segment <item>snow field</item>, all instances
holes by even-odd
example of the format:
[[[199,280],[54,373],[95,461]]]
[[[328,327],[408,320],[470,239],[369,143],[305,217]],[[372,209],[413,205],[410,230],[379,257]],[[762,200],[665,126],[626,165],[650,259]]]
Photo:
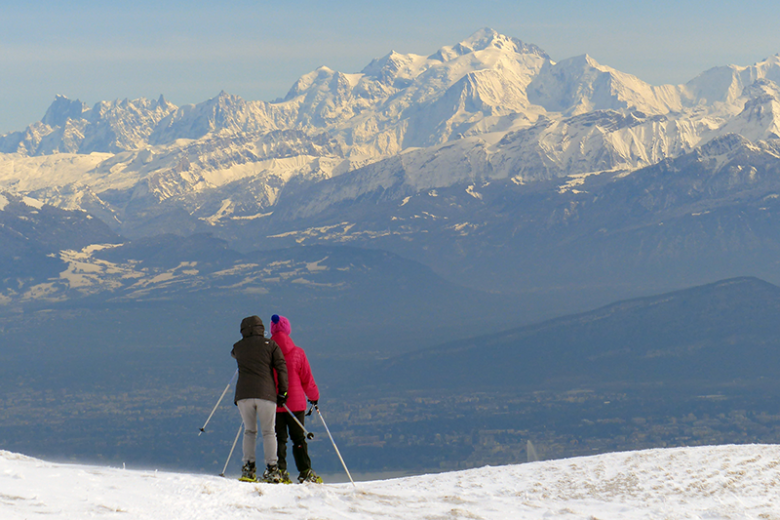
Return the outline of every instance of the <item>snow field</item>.
[[[724,446],[649,450],[454,472],[352,484],[296,485],[249,484],[219,477],[51,463],[0,450],[0,517],[6,520],[28,519],[40,516],[53,519],[110,518],[155,519],[199,519],[288,518],[317,520],[340,519],[549,519],[746,519],[751,518],[780,519],[780,472],[779,447],[768,445]]]

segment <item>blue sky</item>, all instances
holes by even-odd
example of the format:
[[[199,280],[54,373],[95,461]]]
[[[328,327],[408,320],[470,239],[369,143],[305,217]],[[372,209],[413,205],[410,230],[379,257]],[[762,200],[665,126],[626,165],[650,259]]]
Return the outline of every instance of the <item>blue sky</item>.
[[[358,72],[372,59],[394,50],[404,53],[430,54],[442,46],[454,44],[485,26],[543,48],[555,61],[587,53],[601,63],[632,74],[652,84],[684,83],[710,67],[730,64],[749,65],[780,52],[780,2],[709,1],[643,2],[597,0],[532,2],[499,0],[476,1],[400,0],[389,2],[308,0],[203,2],[199,1],[38,1],[13,2],[0,0],[0,134],[20,129],[40,119],[57,93],[92,104],[101,100],[144,97],[155,98],[161,94],[177,105],[201,102],[224,90],[251,100],[271,100],[284,95],[297,77],[323,64],[344,72]]]

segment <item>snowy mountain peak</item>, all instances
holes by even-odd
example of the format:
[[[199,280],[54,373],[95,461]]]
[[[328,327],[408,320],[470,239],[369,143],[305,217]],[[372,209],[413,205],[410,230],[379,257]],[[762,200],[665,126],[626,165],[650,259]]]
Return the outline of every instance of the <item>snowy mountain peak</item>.
[[[303,75],[292,86],[284,98],[272,102],[275,104],[288,102],[302,96],[307,96],[316,91],[327,91],[332,88],[339,91],[339,84],[345,82],[349,83],[350,88],[353,86],[351,81],[347,80],[347,75],[332,69],[326,66],[321,66],[313,71]],[[352,76],[358,77],[362,74],[353,74]]]
[[[578,68],[584,71],[588,71],[589,69],[593,69],[603,71],[613,70],[602,66],[593,58],[588,54],[584,54],[582,55],[573,57],[560,63],[568,62],[569,66],[573,67]]]
[[[41,121],[44,124],[53,127],[63,126],[68,119],[78,120],[84,118],[84,116],[90,109],[86,104],[78,100],[71,100],[63,95],[57,95],[54,101],[47,110]]]
[[[453,46],[447,46],[443,47],[428,57],[428,59],[446,62],[468,54],[489,50],[495,50],[510,54],[533,54],[549,60],[549,56],[544,51],[535,45],[523,43],[521,40],[503,35],[490,28],[483,28],[457,44]]]
[[[780,85],[772,80],[765,78],[760,78],[747,87],[742,94],[749,98],[766,97],[777,99],[780,92]]]
[[[742,90],[739,100],[744,102],[742,110],[728,121],[719,129],[721,133],[728,133],[737,134],[751,141],[758,141],[780,138],[780,85],[766,78],[760,78]]]
[[[531,102],[542,106],[550,112],[561,112],[567,115],[575,115],[598,110],[639,110],[648,114],[665,114],[671,111],[680,111],[683,107],[683,93],[680,87],[668,86],[652,86],[633,75],[620,72],[610,67],[602,65],[588,55],[584,54],[555,63],[547,63],[529,86],[528,97]]]
[[[733,65],[716,67],[709,69],[688,82],[685,86],[696,103],[703,104],[722,104],[731,108],[733,113],[741,109],[740,98],[748,87],[758,80],[768,80],[780,85],[780,53],[748,67]]]
[[[780,52],[767,58],[753,65],[754,68],[758,71],[757,75],[764,77],[771,76],[776,73],[777,69],[780,69]]]
[[[13,133],[0,137],[0,152],[9,153],[18,153],[33,156],[67,153],[87,154],[95,152],[117,153],[121,151],[138,149],[146,144],[146,140],[160,121],[177,107],[161,98],[155,102],[142,98],[131,100],[127,99],[97,102],[91,109],[79,100],[73,101],[62,95],[58,95],[40,122],[31,124],[25,131]]]
[[[547,54],[538,47],[534,45],[524,43],[519,39],[501,34],[490,28],[482,28],[460,43],[461,46],[468,48],[475,52],[492,48],[512,53],[523,54],[536,54],[548,58]]]
[[[409,66],[416,61],[417,55],[405,55],[392,51],[390,53],[380,58],[372,60],[361,72],[367,76],[374,78],[381,83],[387,85],[391,85],[402,69]]]
[[[263,108],[267,105],[259,102],[251,103],[236,95],[221,91],[217,96],[196,105],[187,105],[170,112],[155,127],[148,140],[149,144],[156,145],[166,144],[174,142],[178,139],[198,139],[212,133],[218,134],[225,131],[232,135],[236,135],[248,132],[268,131],[274,128]]]
[[[510,38],[506,37],[489,27],[484,27],[476,31],[468,37],[460,42],[460,44],[465,46],[474,50],[483,50],[489,46],[493,45],[496,40],[510,40]]]

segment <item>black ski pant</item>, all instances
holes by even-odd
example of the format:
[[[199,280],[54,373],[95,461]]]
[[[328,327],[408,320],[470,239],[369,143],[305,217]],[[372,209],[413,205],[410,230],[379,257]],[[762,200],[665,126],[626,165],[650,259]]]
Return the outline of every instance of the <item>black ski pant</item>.
[[[286,445],[288,438],[288,430],[292,445],[292,453],[299,473],[311,469],[311,461],[308,454],[308,449],[304,431],[295,421],[291,415],[286,412],[277,412],[276,417],[276,425],[277,447],[278,465],[281,470],[287,470],[286,449]],[[304,425],[305,411],[293,412],[296,418]]]

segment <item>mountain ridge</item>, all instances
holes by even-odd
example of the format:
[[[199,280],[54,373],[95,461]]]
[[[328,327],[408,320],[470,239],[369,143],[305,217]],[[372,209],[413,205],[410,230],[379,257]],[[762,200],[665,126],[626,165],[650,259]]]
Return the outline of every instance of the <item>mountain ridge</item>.
[[[508,388],[603,387],[613,385],[635,388],[644,383],[672,388],[676,385],[694,384],[710,388],[772,380],[780,365],[780,328],[775,318],[780,309],[780,288],[756,278],[742,277],[659,295],[617,302],[598,309],[513,329],[451,342],[387,360],[365,377],[366,384],[401,384],[406,388]],[[467,374],[479,374],[477,381]]]
[[[79,194],[87,188],[112,212],[111,226],[123,221],[125,208],[100,196],[117,181],[105,181],[119,174],[133,182],[134,197],[149,197],[149,205],[165,201],[192,214],[192,207],[204,206],[204,198],[230,198],[220,193],[237,173],[256,191],[283,190],[292,177],[309,184],[408,152],[436,156],[441,148],[466,138],[474,153],[501,157],[501,174],[525,182],[617,169],[636,169],[685,152],[726,133],[740,133],[753,141],[778,138],[777,81],[780,76],[780,59],[776,56],[749,67],[731,66],[707,71],[685,85],[657,87],[603,65],[586,55],[555,62],[536,46],[485,28],[454,46],[445,46],[429,56],[392,53],[371,62],[359,73],[347,74],[322,67],[299,78],[285,97],[271,102],[247,101],[224,92],[200,104],[177,107],[160,98],[101,102],[92,107],[58,96],[41,121],[22,131],[0,136],[0,150],[23,169],[36,156],[65,153],[112,154],[96,169],[85,161],[79,183],[55,178],[31,195],[66,208],[80,208]],[[269,212],[273,200],[244,205],[239,216]],[[0,186],[9,189],[20,182],[19,173],[0,171]],[[272,145],[274,132],[297,133],[285,146]],[[487,160],[480,167],[486,171],[497,168],[497,162]],[[614,123],[620,117],[636,120],[630,126]],[[96,183],[89,178],[99,171],[102,179]],[[292,168],[277,161],[294,159]],[[197,221],[214,215],[192,215]],[[73,196],[62,198],[61,192],[73,192]],[[762,80],[765,87],[751,85]]]

